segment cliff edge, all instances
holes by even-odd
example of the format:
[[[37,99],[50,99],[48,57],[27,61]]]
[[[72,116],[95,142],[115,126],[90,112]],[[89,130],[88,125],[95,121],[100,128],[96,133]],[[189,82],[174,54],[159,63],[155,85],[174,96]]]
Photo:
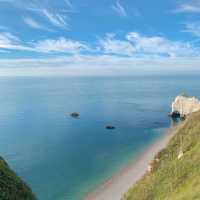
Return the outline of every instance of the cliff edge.
[[[200,199],[200,112],[196,112],[189,115],[188,116],[174,136],[169,143],[167,147],[157,154],[151,164],[151,170],[145,174],[145,176],[140,180],[124,195],[123,200],[159,200],[163,199],[170,200],[195,200]]]
[[[36,200],[36,198],[29,187],[12,171],[8,165],[4,160],[4,159],[0,157],[0,200]]]

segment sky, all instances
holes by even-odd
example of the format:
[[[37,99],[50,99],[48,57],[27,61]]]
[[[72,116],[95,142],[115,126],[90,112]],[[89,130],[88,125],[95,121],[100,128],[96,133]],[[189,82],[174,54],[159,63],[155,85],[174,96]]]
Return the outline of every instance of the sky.
[[[200,0],[156,0],[152,1],[146,0],[50,0],[0,0],[0,76],[11,75],[17,76],[18,75],[133,75],[137,73],[149,73],[158,72],[167,73],[168,71],[177,72],[200,71]]]

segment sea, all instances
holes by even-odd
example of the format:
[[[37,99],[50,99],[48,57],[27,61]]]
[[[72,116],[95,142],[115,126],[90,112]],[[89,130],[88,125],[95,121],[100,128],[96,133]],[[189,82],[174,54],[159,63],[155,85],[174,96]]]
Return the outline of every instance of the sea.
[[[174,75],[138,75],[127,77],[113,76],[78,77],[45,76],[35,77],[0,77],[0,154],[16,172],[21,177],[26,181],[38,198],[40,200],[82,200],[87,194],[95,189],[113,176],[130,163],[134,162],[147,148],[166,133],[166,129],[171,126],[173,122],[167,115],[170,111],[172,102],[176,96],[184,92],[192,96],[200,97],[200,82],[199,75]],[[79,112],[80,118],[73,118],[69,115],[73,112]],[[110,131],[104,127],[111,125],[116,128]]]

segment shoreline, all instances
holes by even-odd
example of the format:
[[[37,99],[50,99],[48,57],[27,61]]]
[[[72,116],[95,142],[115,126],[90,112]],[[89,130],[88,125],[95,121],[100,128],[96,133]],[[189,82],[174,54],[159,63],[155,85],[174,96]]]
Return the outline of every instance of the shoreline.
[[[112,200],[121,200],[122,197],[147,171],[150,163],[154,158],[159,151],[166,147],[170,140],[175,134],[177,131],[184,123],[179,123],[181,124],[173,125],[167,129],[164,135],[160,137],[152,144],[134,161],[129,164],[123,168],[107,181],[88,194],[84,199],[85,200],[103,200],[107,199]]]

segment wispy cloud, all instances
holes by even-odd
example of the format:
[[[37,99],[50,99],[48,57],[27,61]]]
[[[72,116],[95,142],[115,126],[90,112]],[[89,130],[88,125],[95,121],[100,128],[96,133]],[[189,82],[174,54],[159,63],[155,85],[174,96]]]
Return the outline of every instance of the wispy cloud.
[[[190,33],[195,36],[198,37],[200,37],[200,21],[196,21],[198,22],[189,22],[185,24],[185,27],[184,32],[186,32]]]
[[[101,39],[100,40],[99,45],[100,43],[100,48],[104,54],[113,54],[121,56],[138,57],[176,57],[195,56],[200,55],[200,50],[194,47],[191,43],[183,41],[184,42],[178,41],[172,41],[164,37],[156,36],[149,36],[149,37],[141,35],[140,33],[134,32],[130,32],[126,34],[124,39],[116,39],[115,35],[111,34],[112,35],[108,34],[105,38]]]
[[[40,9],[40,13],[48,19],[50,23],[51,22],[54,25],[59,27],[68,28],[67,17],[64,15],[56,13],[51,12],[46,9],[42,9],[41,11]]]
[[[111,55],[133,57],[172,57],[188,57],[186,56],[194,57],[200,55],[200,48],[194,46],[192,43],[183,41],[173,41],[168,39],[164,37],[156,36],[144,36],[139,33],[135,32],[130,32],[125,35],[123,39],[117,39],[116,34],[107,34],[105,38],[100,38],[96,45],[91,47],[85,42],[80,41],[62,37],[54,39],[46,39],[27,43],[23,43],[19,38],[12,34],[7,32],[2,32],[4,33],[0,33],[0,50],[8,50],[29,51],[41,53],[55,53],[78,54],[86,53],[91,55],[94,53],[101,55]],[[195,30],[195,34],[197,35],[199,31]],[[195,27],[190,27],[191,31]]]
[[[30,50],[30,48],[26,46],[21,44],[21,42],[19,38],[12,34],[7,32],[2,32],[4,33],[0,33],[0,48],[1,52],[2,50],[4,51],[9,49],[10,50],[18,50],[23,51],[21,50],[25,51]]]
[[[73,9],[71,1],[67,0],[61,1],[63,2],[54,1],[51,5],[49,1],[31,0],[28,1],[24,0],[0,0],[0,4],[2,2],[11,4],[11,5],[16,7],[22,9],[30,11],[47,19],[49,23],[55,26],[66,29],[66,28],[70,27],[68,25],[68,21],[69,17],[68,15],[72,10]],[[31,22],[29,18],[28,23],[28,24],[34,26],[35,28],[38,27],[39,23],[38,21],[36,25],[36,21],[31,20]]]
[[[118,15],[125,17],[128,15],[127,12],[126,8],[124,7],[120,1],[121,0],[117,0],[113,6],[112,5],[113,10],[117,12]]]
[[[0,33],[0,50],[4,52],[6,50],[24,51],[28,51],[42,53],[59,53],[74,54],[79,53],[83,51],[88,51],[90,50],[87,44],[82,43],[82,42],[64,38],[53,39],[39,40],[40,41],[24,44],[19,38],[12,34],[7,32],[2,32],[4,33]]]
[[[102,49],[103,52],[107,54],[114,54],[119,55],[130,56],[134,54],[135,53],[135,49],[133,45],[128,41],[122,40],[118,40],[116,39],[114,34],[107,34],[107,36],[99,41],[100,49]]]
[[[73,6],[71,0],[64,0],[67,6],[71,9],[73,9]]]
[[[81,52],[82,51],[87,51],[89,49],[87,45],[82,43],[81,42],[68,39],[62,38],[58,38],[60,39],[52,40],[54,39],[49,39],[40,41],[35,44],[34,45],[34,50],[41,52],[47,53],[56,52],[61,52],[68,53],[72,54]]]
[[[192,56],[196,56],[196,54],[199,54],[199,51],[195,51],[197,50],[188,42],[174,41],[172,41],[166,38],[158,36],[154,36],[150,37],[143,36],[136,32],[131,32],[127,34],[127,39],[133,44],[135,48],[137,53],[146,55],[155,55],[162,56],[177,57],[188,56],[188,55]]]
[[[184,0],[186,1],[179,2],[177,8],[176,7],[175,12],[190,13],[199,13],[200,11],[200,0]]]
[[[23,19],[25,24],[26,24],[32,28],[37,29],[47,29],[43,26],[38,22],[32,18],[30,17],[24,17]]]

